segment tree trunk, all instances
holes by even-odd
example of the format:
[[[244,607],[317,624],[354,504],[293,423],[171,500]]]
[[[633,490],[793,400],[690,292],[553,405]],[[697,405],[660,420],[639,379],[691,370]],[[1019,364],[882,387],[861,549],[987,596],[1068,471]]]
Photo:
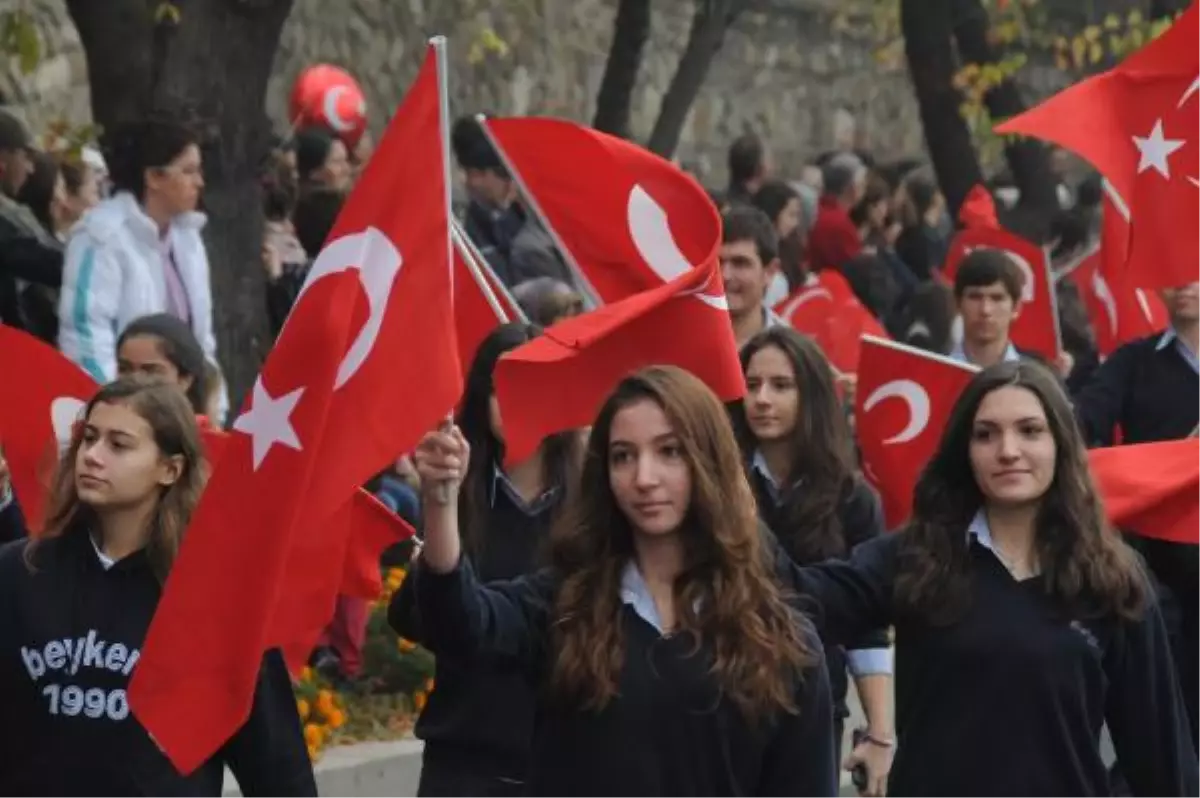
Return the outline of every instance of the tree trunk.
[[[153,4],[142,0],[67,0],[67,7],[80,35],[88,64],[94,120],[106,131],[155,111],[188,112],[201,123],[206,186],[203,201],[209,220],[205,233],[212,274],[214,324],[220,360],[233,408],[237,408],[256,376],[269,342],[265,309],[265,280],[261,264],[262,220],[258,168],[269,147],[271,127],[264,110],[266,87],[282,29],[293,0],[212,0],[179,4],[182,16],[178,24],[153,21]]]
[[[631,103],[645,45],[649,37],[651,22],[650,0],[620,0],[614,23],[614,33],[598,95],[596,113],[592,124],[595,129],[624,138],[630,138]]]
[[[660,111],[649,140],[647,148],[665,158],[671,158],[677,147],[687,115],[706,78],[708,70],[723,44],[725,34],[745,5],[745,0],[696,0],[696,8],[686,46],[663,100]]]
[[[1049,225],[1059,207],[1056,190],[1056,178],[1051,167],[1048,149],[1042,142],[1031,138],[1018,138],[1005,145],[1005,156],[1020,194],[1017,215],[1023,233],[1036,241],[1042,241],[1049,233]],[[954,0],[954,34],[962,62],[983,65],[997,62],[1003,55],[989,41],[990,19],[979,0]],[[1015,81],[1010,79],[1001,82],[985,95],[984,102],[993,121],[998,123],[1027,110]]]
[[[927,148],[938,183],[946,199],[948,210],[953,219],[970,189],[983,179],[970,131],[960,112],[962,97],[952,82],[957,66],[952,43],[951,0],[900,0],[901,25],[909,71],[918,104]]]

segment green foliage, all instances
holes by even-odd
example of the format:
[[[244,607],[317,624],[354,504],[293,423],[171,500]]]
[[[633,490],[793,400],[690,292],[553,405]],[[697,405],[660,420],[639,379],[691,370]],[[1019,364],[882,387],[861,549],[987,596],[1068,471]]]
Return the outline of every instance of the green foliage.
[[[22,7],[0,13],[0,50],[15,58],[22,74],[29,75],[36,69],[42,58],[42,41],[32,13]]]

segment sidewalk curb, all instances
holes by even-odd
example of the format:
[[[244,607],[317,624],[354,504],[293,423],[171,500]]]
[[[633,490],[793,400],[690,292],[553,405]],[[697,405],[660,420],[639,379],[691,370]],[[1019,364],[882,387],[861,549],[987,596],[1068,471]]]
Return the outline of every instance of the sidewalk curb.
[[[317,764],[315,770],[319,795],[355,796],[415,796],[419,780],[423,743],[415,738],[389,742],[369,742],[328,748]],[[223,796],[241,796],[235,780],[230,772],[226,769]],[[842,771],[839,796],[853,796],[857,794],[850,782],[849,775]]]

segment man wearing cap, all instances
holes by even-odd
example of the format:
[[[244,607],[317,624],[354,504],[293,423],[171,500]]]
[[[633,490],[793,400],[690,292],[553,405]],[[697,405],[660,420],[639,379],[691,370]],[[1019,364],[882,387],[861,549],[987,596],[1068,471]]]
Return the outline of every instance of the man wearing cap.
[[[23,306],[22,296],[31,289],[31,284],[47,289],[59,289],[62,280],[63,260],[63,246],[37,219],[31,209],[13,199],[34,169],[31,154],[34,143],[24,122],[10,112],[0,109],[0,321],[22,329],[29,329]]]

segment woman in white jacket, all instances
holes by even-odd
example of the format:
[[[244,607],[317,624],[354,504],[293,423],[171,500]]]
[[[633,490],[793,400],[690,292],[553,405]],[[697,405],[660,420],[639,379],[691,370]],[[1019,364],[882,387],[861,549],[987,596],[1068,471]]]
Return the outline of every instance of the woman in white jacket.
[[[59,308],[59,349],[102,384],[116,377],[116,339],[132,320],[152,313],[170,313],[187,322],[211,362],[217,364],[212,321],[212,304],[208,260],[201,232],[206,218],[195,210],[204,184],[200,152],[195,135],[181,124],[153,119],[130,126],[114,135],[109,163],[115,194],[89,211],[69,233]]]

